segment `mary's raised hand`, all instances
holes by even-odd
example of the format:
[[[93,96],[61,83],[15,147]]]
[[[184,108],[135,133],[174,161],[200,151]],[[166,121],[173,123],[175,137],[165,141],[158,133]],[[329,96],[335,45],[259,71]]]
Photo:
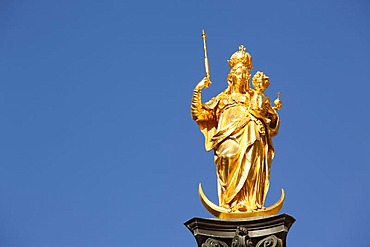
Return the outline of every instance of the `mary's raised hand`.
[[[208,88],[211,84],[211,81],[206,77],[205,77],[197,84],[196,89],[201,90],[204,88]]]

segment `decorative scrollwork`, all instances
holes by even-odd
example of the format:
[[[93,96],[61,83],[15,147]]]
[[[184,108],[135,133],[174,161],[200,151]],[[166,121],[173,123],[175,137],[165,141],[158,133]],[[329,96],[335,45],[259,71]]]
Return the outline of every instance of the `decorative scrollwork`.
[[[252,246],[252,242],[249,238],[248,232],[247,228],[239,226],[238,226],[236,231],[235,236],[232,241],[231,246],[232,247],[250,247]]]
[[[265,238],[261,240],[257,243],[256,247],[282,247],[282,240],[278,239],[276,236],[272,235],[270,236]]]
[[[202,247],[228,247],[228,246],[225,242],[218,240],[210,238],[209,238],[205,241],[206,242],[202,244]]]

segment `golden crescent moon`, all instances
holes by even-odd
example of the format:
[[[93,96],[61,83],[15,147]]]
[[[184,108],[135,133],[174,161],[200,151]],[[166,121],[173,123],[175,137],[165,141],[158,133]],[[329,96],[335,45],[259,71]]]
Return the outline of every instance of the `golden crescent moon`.
[[[224,219],[231,218],[245,218],[261,216],[269,216],[276,215],[281,209],[283,205],[285,194],[284,189],[282,189],[281,195],[279,200],[274,204],[271,206],[257,211],[247,212],[230,212],[226,209],[218,206],[211,202],[205,195],[202,189],[201,183],[199,183],[198,191],[199,193],[200,199],[205,208],[213,215],[218,218]]]

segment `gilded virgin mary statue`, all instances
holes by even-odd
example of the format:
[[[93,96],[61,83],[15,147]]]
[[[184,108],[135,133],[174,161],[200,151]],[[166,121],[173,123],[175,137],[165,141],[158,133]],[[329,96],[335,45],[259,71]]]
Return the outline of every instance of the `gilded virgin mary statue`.
[[[252,63],[252,57],[246,50],[244,46],[240,46],[238,51],[233,54],[228,61],[230,71],[227,77],[227,88],[215,97],[203,104],[201,99],[202,90],[212,84],[208,76],[202,79],[194,88],[191,106],[191,117],[198,125],[205,138],[205,149],[209,151],[213,150],[218,184],[218,195],[219,201],[218,206],[209,201],[204,194],[200,184],[199,191],[202,203],[215,216],[221,218],[238,218],[276,214],[281,209],[284,198],[284,191],[282,190],[281,199],[271,207],[265,208],[264,205],[270,182],[270,170],[275,151],[271,139],[278,134],[280,120],[277,110],[281,109],[281,102],[279,98],[274,101],[274,106],[271,105],[270,100],[264,93],[265,89],[270,85],[270,79],[265,73],[258,71],[252,78],[253,90],[250,86]]]

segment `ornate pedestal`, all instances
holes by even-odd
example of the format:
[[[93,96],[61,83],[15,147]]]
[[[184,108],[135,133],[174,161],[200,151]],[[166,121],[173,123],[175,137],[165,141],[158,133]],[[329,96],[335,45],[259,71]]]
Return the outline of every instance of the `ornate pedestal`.
[[[285,214],[266,217],[259,217],[247,219],[213,219],[193,218],[184,223],[194,235],[199,247],[285,247],[287,234],[295,220],[292,216]]]

